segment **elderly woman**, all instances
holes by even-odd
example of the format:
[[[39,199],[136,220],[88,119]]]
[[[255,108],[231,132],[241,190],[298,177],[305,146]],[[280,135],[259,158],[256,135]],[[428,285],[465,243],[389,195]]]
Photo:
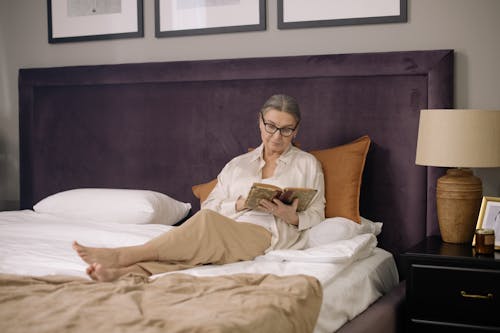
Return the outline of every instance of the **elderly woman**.
[[[307,230],[323,220],[325,207],[323,174],[320,163],[311,155],[295,147],[292,143],[298,131],[301,118],[299,107],[294,98],[284,95],[273,95],[266,102],[259,113],[259,122],[262,144],[254,150],[231,160],[218,175],[217,185],[203,204],[200,211],[180,226],[153,239],[142,245],[117,248],[96,248],[86,247],[74,242],[73,247],[81,258],[88,264],[87,273],[92,279],[100,281],[110,281],[129,273],[138,273],[150,275],[175,270],[184,269],[203,264],[223,264],[245,260],[250,260],[273,249],[302,249],[307,241]],[[253,182],[267,183],[283,187],[304,187],[317,189],[317,194],[307,209],[297,213],[297,198],[290,206],[277,199],[272,201],[262,200],[258,208],[253,210],[245,208],[245,199]]]

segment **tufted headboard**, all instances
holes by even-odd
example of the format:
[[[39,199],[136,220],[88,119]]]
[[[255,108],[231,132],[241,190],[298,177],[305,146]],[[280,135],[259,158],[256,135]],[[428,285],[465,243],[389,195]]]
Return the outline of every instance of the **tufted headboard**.
[[[383,232],[379,237],[380,246],[396,253],[429,235],[438,233],[434,202],[435,180],[442,170],[415,165],[415,152],[420,109],[453,107],[453,50],[418,51],[258,58],[46,68],[21,69],[19,74],[21,207],[27,208],[48,195],[64,190],[80,187],[136,188],[160,191],[180,200],[192,203],[194,211],[200,208],[190,186],[212,180],[230,159],[260,144],[257,113],[264,101],[272,94],[283,93],[296,97],[302,107],[303,119],[297,140],[304,150],[323,149],[343,144],[366,134],[373,139],[365,167],[361,197],[361,215],[376,221],[384,222]]]

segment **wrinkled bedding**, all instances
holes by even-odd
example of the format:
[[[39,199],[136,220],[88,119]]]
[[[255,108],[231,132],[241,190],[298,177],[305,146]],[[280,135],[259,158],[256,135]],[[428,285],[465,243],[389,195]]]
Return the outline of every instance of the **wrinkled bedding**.
[[[19,308],[30,313],[29,318],[39,318],[42,328],[54,321],[59,321],[57,307],[39,316],[34,303],[30,301],[29,287],[33,285],[53,292],[47,292],[43,299],[48,302],[53,297],[59,297],[63,300],[74,298],[76,305],[67,306],[66,312],[84,321],[90,308],[103,306],[110,311],[101,325],[117,326],[107,323],[120,314],[111,304],[126,299],[123,290],[130,290],[131,301],[123,301],[131,309],[145,316],[150,312],[139,307],[147,300],[143,287],[151,291],[158,286],[171,280],[170,275],[182,275],[177,272],[156,275],[145,281],[139,279],[140,291],[126,285],[125,281],[100,285],[97,289],[109,286],[109,290],[93,300],[69,296],[67,289],[74,288],[86,295],[85,289],[94,284],[85,274],[86,265],[71,248],[71,241],[76,240],[86,245],[112,247],[140,244],[174,227],[160,225],[100,224],[87,221],[69,220],[58,217],[26,211],[0,212],[0,274],[4,273],[5,289],[0,292],[3,296],[7,289],[18,283],[13,298],[19,298],[19,303],[12,305],[1,299],[0,314],[9,320],[12,309]],[[190,290],[191,286],[199,285],[196,278],[213,279],[215,288],[234,276],[251,276],[254,281],[282,281],[276,292],[285,296],[278,307],[293,312],[294,306],[303,307],[304,302],[316,304],[319,283],[319,315],[313,329],[315,333],[332,332],[360,313],[378,298],[393,288],[398,282],[397,268],[391,254],[376,247],[377,241],[372,234],[364,234],[348,239],[310,248],[304,251],[288,250],[272,251],[253,260],[224,265],[205,265],[182,271],[184,287]],[[270,312],[240,311],[235,307],[234,298],[243,305],[254,302],[242,297],[241,292],[234,296],[213,296],[217,302],[232,304],[233,315],[238,317],[248,315],[258,324],[260,319],[255,320],[254,314],[280,316],[274,309]],[[217,317],[225,312],[212,305],[205,306],[189,312],[194,313],[210,311],[204,315]],[[296,289],[293,285],[300,285],[308,296],[303,299],[290,300],[288,294]],[[308,307],[299,311],[298,319],[305,326],[314,315],[302,312],[312,310]],[[192,315],[189,333],[206,325]],[[241,290],[260,289],[263,283],[240,285]],[[68,279],[67,275],[77,282],[53,284],[53,280]],[[147,328],[152,330],[162,322],[151,320]],[[157,293],[169,295],[171,286],[179,286],[172,282],[168,288]],[[270,288],[259,295],[270,296]],[[0,327],[0,332],[10,332],[4,327]],[[118,299],[107,299],[117,293]],[[165,316],[174,310],[163,310]],[[196,298],[186,294],[183,299]],[[75,332],[75,324],[69,324]],[[143,332],[154,332],[142,328]],[[287,306],[288,301],[295,305]]]
[[[0,332],[63,332],[69,330],[73,332],[267,332],[312,332],[321,306],[321,286],[315,278],[303,275],[281,277],[268,274],[241,274],[212,277],[198,277],[176,273],[150,280],[140,276],[129,275],[113,283],[97,283],[87,280],[61,276],[43,278],[0,275]]]

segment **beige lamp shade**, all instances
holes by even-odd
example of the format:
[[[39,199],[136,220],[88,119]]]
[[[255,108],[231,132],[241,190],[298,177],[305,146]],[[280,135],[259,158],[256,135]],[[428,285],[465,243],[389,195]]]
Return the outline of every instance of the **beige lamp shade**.
[[[434,109],[432,110],[421,110],[416,155],[416,164],[420,165],[444,167],[464,167],[468,168],[491,167],[500,167],[500,110],[447,109]]]

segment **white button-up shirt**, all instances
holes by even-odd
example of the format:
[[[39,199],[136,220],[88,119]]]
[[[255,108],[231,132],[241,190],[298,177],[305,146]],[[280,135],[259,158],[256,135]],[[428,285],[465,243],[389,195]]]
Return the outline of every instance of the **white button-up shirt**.
[[[218,182],[214,189],[203,203],[201,208],[214,210],[237,221],[252,223],[263,226],[272,233],[271,247],[267,250],[288,248],[293,249],[301,249],[307,244],[307,230],[324,220],[325,199],[324,192],[324,178],[320,162],[310,154],[292,146],[279,157],[273,176],[268,178],[262,179],[262,169],[265,164],[263,157],[263,145],[261,144],[258,148],[248,153],[236,157],[227,164],[217,177]],[[298,212],[299,220],[298,226],[291,225],[271,214],[247,209],[236,212],[236,201],[241,196],[245,198],[254,182],[273,184],[282,188],[287,187],[302,187],[318,189],[318,192],[308,208],[302,212]]]

